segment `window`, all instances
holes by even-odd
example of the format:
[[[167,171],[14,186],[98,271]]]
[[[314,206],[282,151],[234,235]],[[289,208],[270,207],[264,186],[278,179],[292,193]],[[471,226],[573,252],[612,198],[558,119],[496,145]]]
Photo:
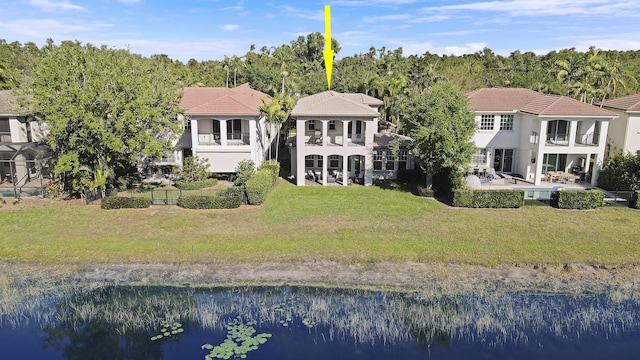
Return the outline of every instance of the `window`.
[[[383,154],[383,152],[379,150],[376,150],[373,155],[373,164],[374,170],[382,170]]]
[[[315,155],[308,155],[306,156],[305,157],[305,167],[307,168],[311,168],[315,167]]]
[[[329,158],[329,168],[338,168],[340,167],[339,160],[340,160],[340,156],[338,155],[330,155]]]
[[[513,130],[513,121],[514,117],[513,114],[509,114],[505,115],[501,115],[500,128],[500,130]]]
[[[481,115],[480,131],[481,130],[493,130],[494,128],[494,115]]]
[[[487,149],[483,148],[478,148],[473,156],[472,160],[473,164],[481,165],[486,164]]]
[[[569,122],[564,120],[553,120],[548,122],[547,127],[547,142],[558,145],[568,145],[569,126]]]
[[[385,169],[388,170],[394,170],[395,168],[395,158],[393,152],[390,150],[386,152],[386,156]]]
[[[398,155],[398,170],[401,171],[406,170],[407,168],[408,152],[406,151],[400,151]]]
[[[0,142],[11,142],[11,134],[10,130],[9,119],[0,119]]]
[[[494,168],[496,172],[504,172],[508,173],[512,172],[512,168],[514,156],[514,149],[494,149]]]
[[[336,121],[334,120],[330,120],[328,125],[328,129],[331,130],[336,130]]]
[[[308,123],[308,130],[312,131],[315,130],[315,120],[309,120]]]

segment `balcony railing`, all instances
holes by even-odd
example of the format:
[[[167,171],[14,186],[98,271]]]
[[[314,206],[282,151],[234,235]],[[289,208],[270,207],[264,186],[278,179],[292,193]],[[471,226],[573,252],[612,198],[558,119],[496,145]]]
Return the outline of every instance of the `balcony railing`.
[[[597,146],[598,144],[598,138],[595,133],[591,132],[590,133],[578,134],[577,133],[576,142],[578,144],[592,146]]]
[[[248,133],[239,133],[235,132],[237,133],[227,133],[227,144],[232,145],[249,145],[250,141],[250,137]]]
[[[4,143],[8,143],[12,142],[11,137],[11,133],[9,132],[0,132],[0,142]]]
[[[166,156],[158,158],[152,158],[151,161],[153,163],[159,164],[168,163],[177,163],[176,157],[173,155],[168,155],[170,156]]]
[[[554,145],[563,146],[567,146],[569,145],[568,140],[568,134],[566,133],[559,133],[557,134],[551,134],[547,135],[547,144]]]
[[[220,139],[220,135],[219,133],[215,133],[213,134],[198,134],[198,144],[201,145],[219,145],[221,144]]]

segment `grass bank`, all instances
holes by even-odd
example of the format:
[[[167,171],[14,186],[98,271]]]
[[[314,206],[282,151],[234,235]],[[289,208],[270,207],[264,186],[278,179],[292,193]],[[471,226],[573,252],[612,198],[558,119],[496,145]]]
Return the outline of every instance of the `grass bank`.
[[[156,206],[149,209],[105,211],[94,205],[86,206],[35,207],[18,211],[1,211],[0,216],[0,261],[49,264],[128,263],[294,262],[320,258],[346,263],[395,262],[439,262],[480,265],[513,264],[556,264],[567,263],[612,264],[635,263],[640,260],[640,211],[623,208],[604,208],[593,211],[566,211],[548,207],[530,206],[519,209],[465,209],[451,208],[430,199],[418,198],[407,192],[370,187],[297,187],[281,180],[262,207],[243,207],[232,210],[187,210],[175,207]]]

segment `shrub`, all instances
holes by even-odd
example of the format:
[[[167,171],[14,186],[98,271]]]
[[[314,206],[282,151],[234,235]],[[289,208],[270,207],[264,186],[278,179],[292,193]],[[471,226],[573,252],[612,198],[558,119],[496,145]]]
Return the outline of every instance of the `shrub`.
[[[185,190],[196,190],[216,185],[219,180],[211,178],[212,179],[206,179],[198,181],[191,181],[175,180],[175,186],[180,189]]]
[[[241,203],[241,198],[237,196],[215,195],[182,195],[178,200],[177,205],[184,208],[193,209],[231,209],[240,207]]]
[[[255,163],[251,160],[244,160],[239,162],[236,168],[236,178],[234,182],[234,186],[244,186],[249,179],[256,173],[255,167]]]
[[[561,209],[592,209],[604,206],[604,193],[597,190],[562,190],[552,194],[552,205],[553,205]]]
[[[434,191],[432,188],[428,188],[420,186],[418,186],[417,189],[418,196],[425,197],[434,197]]]
[[[275,184],[276,181],[279,176],[280,168],[280,164],[274,159],[263,162],[260,167],[259,170],[270,170],[273,176],[273,182],[271,183]]]
[[[629,201],[629,207],[636,209],[640,209],[640,190],[634,191]]]
[[[273,177],[271,171],[266,169],[256,172],[246,183],[246,193],[248,198],[249,204],[254,205],[259,205],[263,203],[266,199],[267,194],[269,189],[273,183]]]
[[[455,190],[454,193],[453,205],[458,207],[481,208],[518,208],[524,206],[524,191],[520,190],[465,190]]]
[[[197,157],[190,156],[185,158],[184,157],[183,166],[179,171],[178,176],[185,182],[196,182],[204,180],[209,176],[208,170],[210,166],[207,160]]]
[[[151,206],[151,201],[149,198],[137,197],[120,197],[115,196],[111,197],[106,197],[101,200],[101,209],[110,209],[133,208],[147,208]]]

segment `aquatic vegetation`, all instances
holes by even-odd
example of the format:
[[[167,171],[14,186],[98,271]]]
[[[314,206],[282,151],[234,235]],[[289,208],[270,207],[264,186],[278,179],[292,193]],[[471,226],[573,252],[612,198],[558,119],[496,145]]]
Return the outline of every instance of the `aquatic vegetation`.
[[[258,350],[259,345],[265,344],[272,334],[268,333],[255,334],[256,330],[253,326],[257,323],[253,322],[244,323],[238,318],[226,326],[228,332],[227,337],[222,343],[216,346],[209,344],[204,344],[201,349],[210,350],[209,354],[205,356],[205,360],[220,359],[240,358],[242,359],[246,358],[248,352]]]
[[[161,328],[158,334],[150,338],[153,341],[158,340],[163,338],[167,338],[178,334],[183,332],[182,324],[177,322],[170,323],[170,322],[165,321],[161,323]]]

